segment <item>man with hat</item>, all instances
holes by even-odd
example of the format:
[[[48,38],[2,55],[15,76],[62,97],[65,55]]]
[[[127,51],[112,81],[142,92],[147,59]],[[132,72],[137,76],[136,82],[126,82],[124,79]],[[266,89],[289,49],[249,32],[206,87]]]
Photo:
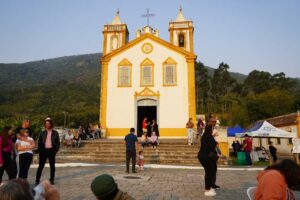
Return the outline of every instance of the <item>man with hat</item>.
[[[49,116],[45,119],[44,126],[45,130],[44,130],[40,133],[38,141],[39,161],[39,166],[36,175],[36,185],[39,184],[41,175],[47,159],[49,159],[50,171],[50,182],[53,186],[54,182],[55,174],[55,157],[60,147],[60,140],[59,135],[57,131],[53,129],[54,125],[52,120]]]
[[[91,189],[93,193],[97,198],[99,200],[133,200],[133,198],[125,192],[122,191],[118,189],[118,186],[111,175],[107,174],[103,174],[99,176],[95,177],[91,184]]]

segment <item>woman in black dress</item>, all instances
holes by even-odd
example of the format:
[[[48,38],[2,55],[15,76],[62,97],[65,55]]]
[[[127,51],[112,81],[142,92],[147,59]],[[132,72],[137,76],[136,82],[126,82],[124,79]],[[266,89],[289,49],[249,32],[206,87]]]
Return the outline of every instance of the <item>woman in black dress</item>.
[[[201,138],[201,146],[198,154],[198,158],[200,162],[204,168],[205,172],[205,196],[215,196],[216,194],[215,189],[221,188],[215,184],[216,180],[217,164],[218,156],[216,150],[216,146],[217,144],[212,134],[213,130],[213,126],[214,125],[210,124],[205,127],[205,130],[202,137]]]

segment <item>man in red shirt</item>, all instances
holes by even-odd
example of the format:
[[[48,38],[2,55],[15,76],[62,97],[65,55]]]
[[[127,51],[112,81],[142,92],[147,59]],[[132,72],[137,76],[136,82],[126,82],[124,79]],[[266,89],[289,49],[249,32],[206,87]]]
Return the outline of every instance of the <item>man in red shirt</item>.
[[[246,164],[250,166],[252,165],[251,156],[250,156],[252,149],[252,138],[250,138],[246,133],[245,138],[243,144],[243,150],[245,151],[246,155]]]

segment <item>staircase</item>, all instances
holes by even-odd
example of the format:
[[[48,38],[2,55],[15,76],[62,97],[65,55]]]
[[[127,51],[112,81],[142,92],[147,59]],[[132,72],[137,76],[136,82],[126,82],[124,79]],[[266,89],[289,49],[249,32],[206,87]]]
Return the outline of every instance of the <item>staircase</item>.
[[[111,139],[101,139],[97,140],[93,140],[83,141],[80,148],[70,148],[62,147],[56,158],[63,161],[74,161],[100,163],[125,163],[125,145],[123,140]],[[139,143],[139,150],[143,150],[145,164],[164,164],[179,165],[200,166],[199,162],[197,158],[197,154],[199,150],[199,143],[188,147],[186,140],[182,139],[166,139],[162,139],[157,149],[153,149],[151,145],[147,146],[143,149],[141,147]],[[219,164],[225,163],[220,158]]]

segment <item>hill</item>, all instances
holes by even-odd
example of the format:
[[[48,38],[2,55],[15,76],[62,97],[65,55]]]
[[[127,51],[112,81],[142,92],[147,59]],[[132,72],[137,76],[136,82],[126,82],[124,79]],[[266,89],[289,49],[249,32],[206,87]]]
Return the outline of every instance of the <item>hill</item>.
[[[67,56],[63,57],[44,60],[30,62],[19,64],[6,64],[0,63],[0,86],[6,88],[11,88],[28,87],[40,85],[50,85],[55,84],[60,81],[64,81],[72,83],[79,83],[83,82],[87,84],[94,84],[98,85],[99,83],[100,62],[99,61],[102,55],[100,52],[95,54],[91,54],[71,56]]]
[[[3,118],[19,116],[26,116],[32,118],[40,119],[50,114],[60,126],[64,123],[64,116],[63,112],[68,112],[67,124],[86,124],[91,121],[98,122],[99,110],[100,76],[101,69],[100,60],[102,53],[69,56],[17,64],[0,64],[0,119]],[[230,73],[231,76],[236,79],[239,83],[243,83],[247,76],[239,73]],[[215,69],[207,66],[209,76],[213,75]],[[295,79],[300,89],[300,79]]]

